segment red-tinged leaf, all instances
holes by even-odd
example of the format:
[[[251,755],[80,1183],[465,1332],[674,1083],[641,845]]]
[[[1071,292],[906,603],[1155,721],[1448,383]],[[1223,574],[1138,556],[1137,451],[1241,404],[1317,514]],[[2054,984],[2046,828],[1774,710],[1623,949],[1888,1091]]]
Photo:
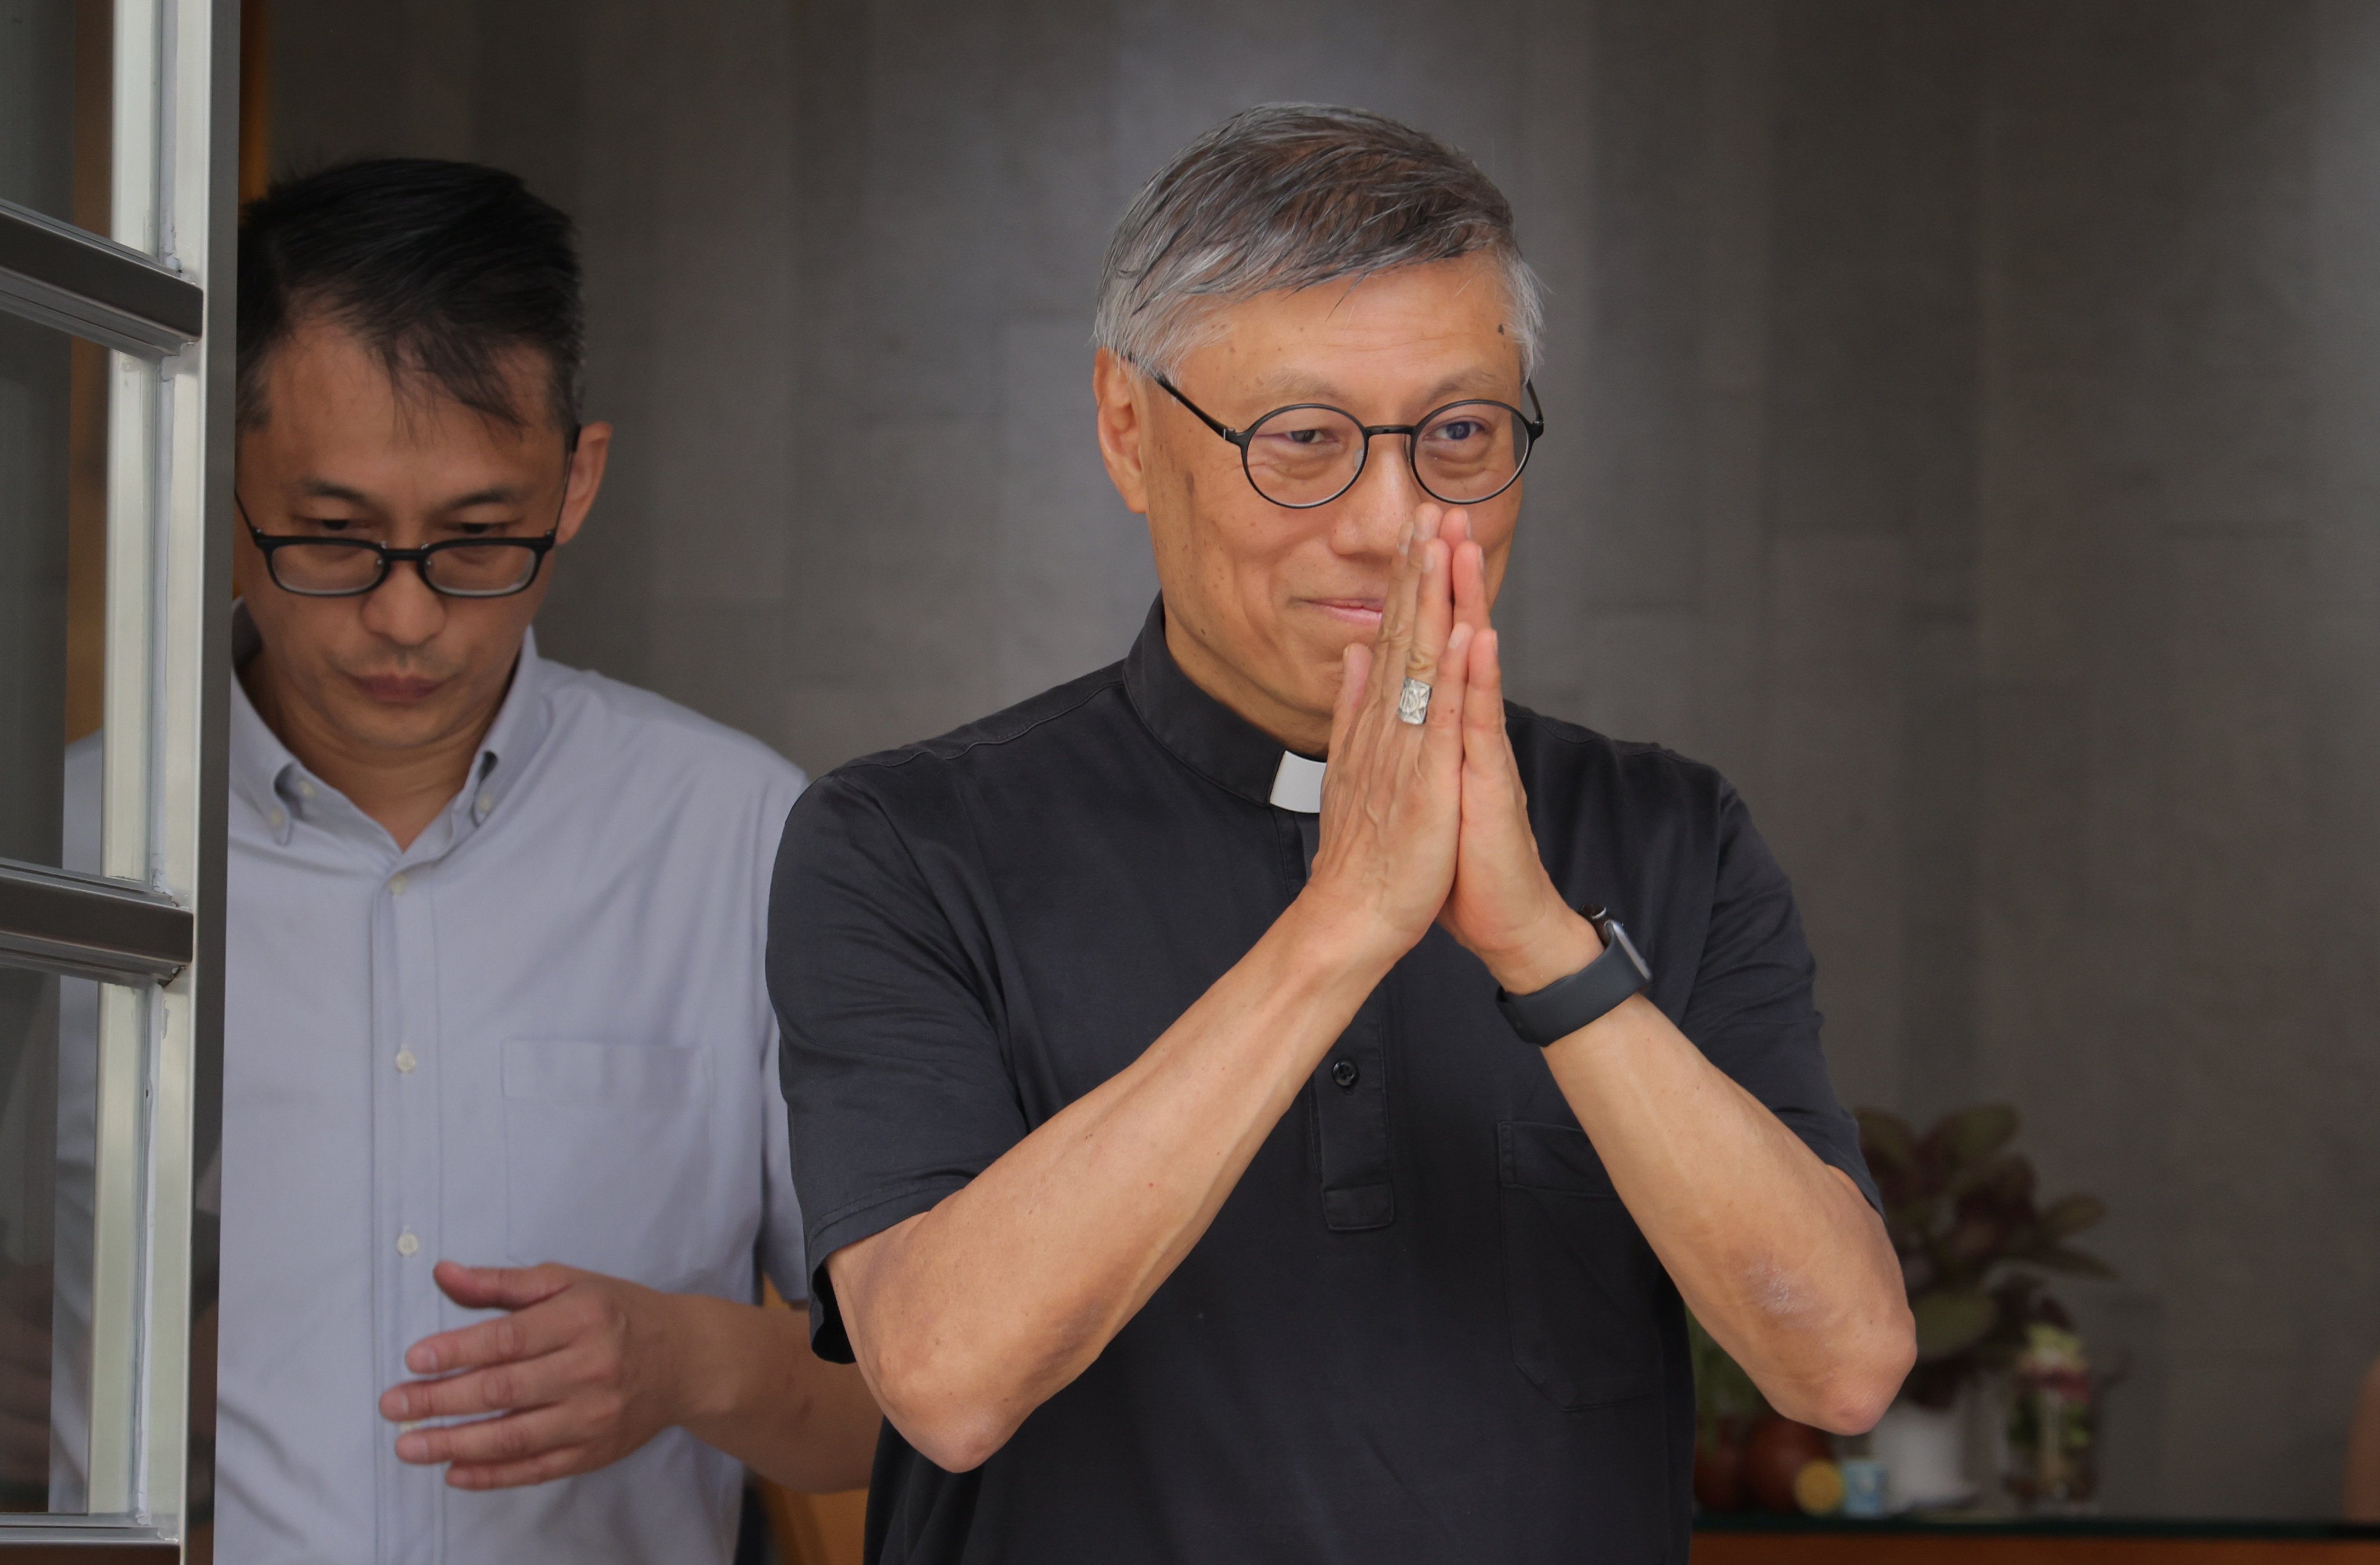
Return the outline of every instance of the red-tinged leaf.
[[[2061,1240],[2096,1225],[2107,1215],[2105,1204],[2095,1196],[2078,1192],[2062,1197],[2041,1213],[2040,1225],[2045,1234],[2053,1241]]]

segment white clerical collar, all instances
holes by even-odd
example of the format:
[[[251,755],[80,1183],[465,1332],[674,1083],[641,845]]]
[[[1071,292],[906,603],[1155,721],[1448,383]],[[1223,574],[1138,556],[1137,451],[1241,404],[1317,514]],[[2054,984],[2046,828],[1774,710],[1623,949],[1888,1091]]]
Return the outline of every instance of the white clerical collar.
[[[1274,807],[1300,813],[1318,814],[1321,805],[1323,781],[1328,763],[1307,759],[1284,750],[1271,789],[1270,801]]]

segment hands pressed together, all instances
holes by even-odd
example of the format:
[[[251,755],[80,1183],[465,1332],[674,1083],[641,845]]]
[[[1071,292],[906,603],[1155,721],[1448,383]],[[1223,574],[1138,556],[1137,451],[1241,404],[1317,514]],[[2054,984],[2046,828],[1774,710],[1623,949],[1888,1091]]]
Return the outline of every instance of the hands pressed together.
[[[1512,993],[1531,993],[1589,963],[1602,949],[1593,924],[1565,903],[1542,864],[1527,815],[1527,799],[1505,726],[1498,634],[1489,623],[1483,556],[1461,508],[1421,506],[1385,601],[1378,643],[1350,645],[1333,722],[1318,849],[1307,893],[1360,927],[1391,962],[1439,922]],[[1426,721],[1415,726],[1398,717],[1399,697],[1408,678],[1430,687]]]

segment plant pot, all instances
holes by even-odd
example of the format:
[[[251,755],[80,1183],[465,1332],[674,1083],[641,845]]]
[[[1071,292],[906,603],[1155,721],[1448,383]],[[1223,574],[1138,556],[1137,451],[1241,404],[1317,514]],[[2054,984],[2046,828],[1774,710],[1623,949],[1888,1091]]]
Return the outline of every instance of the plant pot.
[[[1871,1454],[1886,1468],[1889,1505],[1894,1510],[1954,1506],[1973,1499],[1977,1486],[1968,1478],[1967,1442],[1970,1391],[1962,1390],[1957,1402],[1948,1409],[1932,1409],[1905,1400],[1894,1402],[1869,1436]]]

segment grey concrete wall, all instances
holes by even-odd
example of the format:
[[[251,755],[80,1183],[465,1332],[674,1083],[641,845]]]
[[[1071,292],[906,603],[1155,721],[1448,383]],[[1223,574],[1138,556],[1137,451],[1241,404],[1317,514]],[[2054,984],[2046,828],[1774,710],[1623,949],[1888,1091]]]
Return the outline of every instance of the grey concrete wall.
[[[2380,1346],[2380,1051],[2372,1046],[2380,986],[2380,2],[2350,0],[1478,0],[1460,18],[1415,0],[1030,0],[786,6],[778,1],[320,0],[276,15],[275,149],[284,166],[370,149],[436,152],[510,163],[581,217],[590,266],[596,412],[623,425],[613,488],[560,575],[543,634],[553,653],[657,688],[761,735],[813,768],[951,725],[1116,655],[1153,589],[1143,535],[1107,489],[1089,440],[1086,321],[1105,226],[1170,150],[1232,108],[1273,98],[1351,101],[1412,118],[1466,146],[1508,187],[1551,296],[1548,442],[1531,473],[1522,565],[1503,605],[1524,700],[1714,760],[1736,777],[1801,888],[1844,1094],[1925,1114],[1988,1095],[2018,1101],[2047,1185],[2099,1192],[2116,1214],[2096,1240],[2125,1280],[2079,1296],[2095,1339],[2133,1365],[2109,1415],[2109,1507],[2303,1516],[2330,1510],[2355,1373]]]

